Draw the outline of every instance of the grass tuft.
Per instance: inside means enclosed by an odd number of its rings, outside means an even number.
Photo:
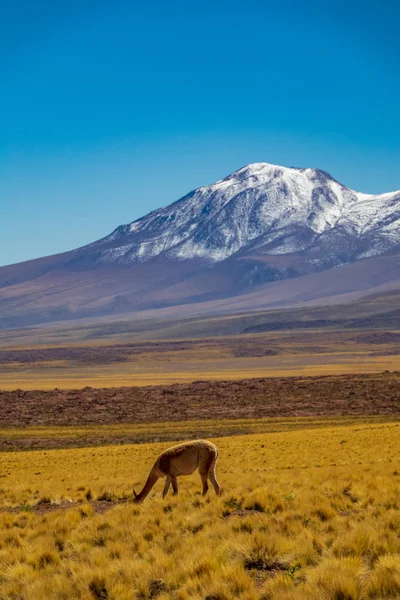
[[[95,600],[109,600],[109,595],[107,590],[106,583],[104,577],[96,575],[90,582],[88,587],[90,592],[92,596]]]

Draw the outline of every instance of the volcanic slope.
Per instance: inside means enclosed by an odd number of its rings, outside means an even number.
[[[264,163],[253,163],[213,184],[199,188],[169,206],[154,211],[142,218],[114,230],[109,236],[77,250],[0,269],[0,326],[6,327],[94,316],[121,314],[182,304],[182,315],[190,313],[193,303],[200,304],[205,314],[236,311],[236,298],[241,310],[303,304],[310,301],[325,303],[337,299],[400,287],[400,191],[379,195],[368,195],[350,190],[322,170],[280,167]]]

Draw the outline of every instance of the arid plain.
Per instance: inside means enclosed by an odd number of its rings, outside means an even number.
[[[284,311],[271,320],[266,314],[159,324],[150,331],[146,323],[114,323],[61,326],[3,331],[0,335],[0,599],[5,600],[129,600],[166,599],[225,600],[325,599],[350,600],[400,597],[400,435],[400,332],[390,296],[385,311],[380,298],[354,310],[365,326],[353,327],[350,307],[343,308],[340,317],[348,320],[348,327],[337,323],[339,309],[328,317],[321,308],[305,311]],[[162,485],[159,481],[142,506],[132,504],[132,487],[141,487],[157,454],[173,443],[198,437],[212,438],[220,450],[217,472],[223,494],[217,498],[212,489],[202,498],[199,474],[179,479],[180,494],[161,499]]]
[[[186,382],[197,380],[242,379],[252,377],[265,377],[379,372],[385,370],[400,370],[400,331],[342,331],[311,329],[306,331],[302,330],[188,339],[149,341],[132,340],[128,341],[93,340],[76,343],[43,344],[0,348],[0,384],[3,389],[68,389],[88,386],[99,387],[140,386]]]

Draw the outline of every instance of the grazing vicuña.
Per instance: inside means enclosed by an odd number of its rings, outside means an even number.
[[[215,468],[218,457],[218,450],[216,446],[209,441],[201,440],[196,440],[171,447],[162,453],[155,462],[151,470],[144,486],[138,495],[133,489],[134,497],[134,502],[141,503],[147,496],[159,478],[166,477],[166,480],[163,492],[163,498],[165,497],[172,483],[174,494],[178,493],[177,477],[181,475],[187,475],[191,474],[198,468],[201,478],[203,486],[203,495],[207,494],[208,486],[208,478],[214,486],[216,494],[220,495],[220,487],[216,478]]]

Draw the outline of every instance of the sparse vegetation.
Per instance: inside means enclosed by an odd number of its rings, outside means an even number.
[[[400,456],[398,423],[360,424],[222,438],[216,441],[220,450],[219,473],[223,496],[200,496],[198,476],[180,479],[180,497],[161,501],[162,482],[154,488],[145,504],[139,507],[129,502],[132,487],[144,479],[154,459],[166,444],[155,444],[3,453],[1,464],[0,523],[0,598],[27,600],[150,600],[229,599],[256,600],[378,600],[400,596],[400,480],[397,467]]]
[[[88,332],[83,341],[79,341],[78,330],[75,336],[51,335],[48,328],[32,339],[32,332],[22,330],[0,331],[0,385],[2,389],[22,388],[26,390],[86,388],[90,392],[90,387],[105,388],[134,385],[139,386],[190,382],[198,380],[232,380],[266,376],[333,375],[349,373],[368,373],[400,370],[400,333],[397,320],[386,324],[387,330],[350,327],[335,329],[333,323],[327,328],[321,327],[321,320],[311,321],[300,310],[292,329],[280,330],[275,313],[261,315],[226,317],[219,320],[211,319],[208,329],[201,320],[197,334],[192,330],[192,339],[178,339],[186,332],[183,325],[174,330],[177,339],[167,339],[152,341],[138,339],[131,333],[102,340],[96,337],[96,330]],[[236,323],[231,334],[215,338],[220,323]],[[248,323],[256,323],[254,333],[245,333]],[[351,309],[356,314],[356,305]]]
[[[177,439],[184,437],[205,437],[222,433],[234,435],[243,432],[255,432],[269,425],[264,419],[286,417],[285,421],[296,427],[303,417],[321,418],[326,416],[368,418],[380,416],[398,416],[400,412],[400,371],[386,372],[372,374],[308,377],[286,377],[247,379],[239,381],[194,381],[189,384],[144,387],[90,388],[66,390],[54,389],[50,391],[0,391],[0,428],[0,449],[51,447],[51,441],[60,439],[61,445],[69,441],[71,445],[105,445],[117,442],[140,442]]]

